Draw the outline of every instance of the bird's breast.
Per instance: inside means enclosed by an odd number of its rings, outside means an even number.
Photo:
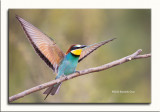
[[[69,55],[64,58],[59,66],[58,71],[58,77],[60,77],[62,75],[68,75],[74,73],[78,63],[78,59],[80,59],[76,57],[72,57],[72,55]]]

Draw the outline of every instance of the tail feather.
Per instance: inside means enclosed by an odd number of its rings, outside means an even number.
[[[60,88],[62,83],[59,84],[55,86],[57,87],[53,87],[55,88],[51,91],[51,95],[57,94]]]
[[[54,85],[49,87],[43,94],[47,94],[44,100],[47,98],[49,94],[53,95],[58,93],[59,89],[61,85],[61,83]]]
[[[47,89],[46,90],[43,94],[46,94],[50,93],[53,88],[53,86],[51,86]]]

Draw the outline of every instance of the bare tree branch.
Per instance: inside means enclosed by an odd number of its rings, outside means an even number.
[[[23,97],[32,93],[43,89],[55,84],[66,81],[67,80],[80,76],[94,72],[96,72],[108,69],[112,67],[116,66],[129,61],[136,59],[146,58],[151,57],[151,54],[138,55],[143,51],[140,49],[138,50],[134,53],[128,56],[122,58],[118,60],[111,62],[107,64],[105,64],[101,66],[96,67],[87,69],[77,72],[76,72],[65,77],[62,77],[58,79],[54,80],[48,82],[34,87],[24,91],[13,96],[9,97],[9,102],[11,102]]]

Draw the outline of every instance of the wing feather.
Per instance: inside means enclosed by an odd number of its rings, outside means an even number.
[[[111,39],[97,43],[94,44],[87,47],[83,49],[79,59],[78,62],[82,61],[86,56],[87,58],[87,56],[98,48],[107,43],[114,40],[115,39],[117,38],[113,38]]]
[[[63,59],[65,54],[62,51],[56,44],[53,40],[54,39],[49,38],[46,34],[42,33],[39,29],[34,26],[20,17],[18,16],[16,16],[16,17],[21,24],[21,25],[23,28],[27,36],[35,50],[40,57],[45,61],[47,65],[53,69],[53,71],[57,71],[58,66],[59,64],[62,60]]]

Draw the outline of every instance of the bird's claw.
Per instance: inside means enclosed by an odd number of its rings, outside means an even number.
[[[62,77],[64,77],[67,81],[68,79],[68,77],[66,75],[62,75]]]
[[[81,73],[78,71],[75,71],[75,74],[77,72],[79,74]]]

